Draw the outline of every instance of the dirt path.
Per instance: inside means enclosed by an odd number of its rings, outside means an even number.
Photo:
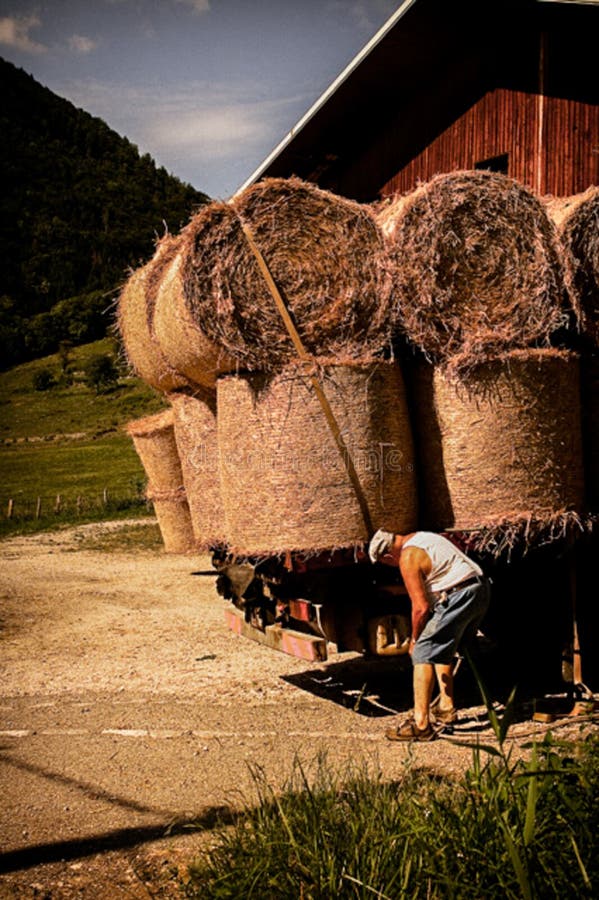
[[[392,713],[410,705],[410,675],[388,659],[370,666],[353,654],[339,654],[324,664],[311,664],[264,648],[230,633],[224,626],[224,601],[216,595],[213,578],[201,573],[210,568],[208,557],[176,557],[157,552],[100,552],[89,549],[91,537],[124,526],[114,523],[0,542],[0,790],[0,898],[136,898],[180,896],[178,877],[209,836],[218,810],[222,815],[255,797],[251,766],[263,766],[273,787],[284,783],[297,755],[307,766],[323,751],[335,765],[350,759],[381,766],[390,779],[401,775],[408,760],[449,772],[460,772],[471,760],[470,750],[442,741],[410,748],[384,742],[382,735]],[[473,708],[464,713],[463,732],[466,738],[489,728],[481,709]]]

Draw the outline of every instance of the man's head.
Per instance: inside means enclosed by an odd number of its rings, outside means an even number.
[[[387,531],[383,529],[379,529],[373,536],[369,544],[368,552],[371,563],[376,563],[385,555],[390,553],[393,548],[395,537],[394,533]]]

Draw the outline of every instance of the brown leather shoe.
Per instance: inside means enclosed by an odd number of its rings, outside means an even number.
[[[438,733],[431,727],[430,722],[424,730],[419,728],[411,717],[399,725],[386,731],[385,735],[388,740],[396,741],[409,742],[415,741],[422,742],[427,742],[436,739]]]

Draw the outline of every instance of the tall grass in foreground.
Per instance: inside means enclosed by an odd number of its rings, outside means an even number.
[[[399,782],[386,783],[380,772],[356,769],[334,774],[322,757],[310,778],[298,760],[283,793],[275,793],[260,768],[253,771],[260,803],[240,814],[232,826],[219,831],[216,846],[191,868],[185,894],[190,898],[259,898],[263,900],[333,900],[337,898],[455,898],[461,900],[488,898],[568,898],[598,896],[599,882],[597,847],[599,784],[599,740],[594,736],[571,745],[558,743],[549,733],[540,745],[531,747],[527,760],[514,760],[500,739],[497,746],[474,748],[471,767],[461,779],[453,780],[408,768]],[[505,737],[502,721],[494,720],[499,737]]]

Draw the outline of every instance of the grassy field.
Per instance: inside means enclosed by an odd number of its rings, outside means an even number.
[[[43,528],[73,520],[91,520],[124,515],[137,515],[152,512],[143,499],[146,480],[144,472],[131,440],[122,427],[129,421],[165,408],[163,398],[138,379],[123,373],[114,389],[99,395],[85,383],[85,366],[93,355],[103,353],[117,354],[113,340],[106,340],[73,349],[71,354],[72,384],[61,384],[61,364],[57,355],[22,365],[0,375],[0,534]],[[35,374],[43,369],[50,370],[58,384],[49,390],[36,391],[33,386]],[[12,514],[8,519],[9,501]]]

